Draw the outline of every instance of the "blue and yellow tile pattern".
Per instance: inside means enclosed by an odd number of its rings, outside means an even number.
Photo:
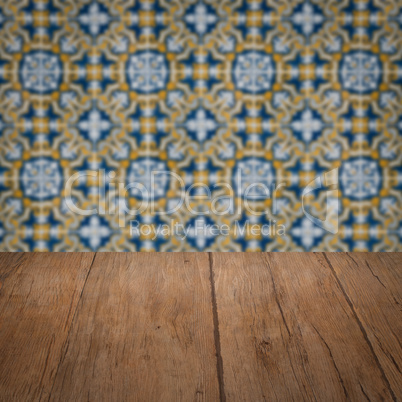
[[[0,250],[5,251],[129,251],[311,251],[402,251],[402,2],[398,0],[91,0],[0,0]],[[338,232],[330,233],[308,219],[302,210],[303,191],[316,177],[335,170],[338,176]],[[212,204],[210,196],[191,199],[192,212],[183,208],[164,216],[156,212],[176,204],[182,187],[190,190],[193,183],[203,183],[216,195],[225,195],[224,181],[234,189],[233,204],[228,213],[201,214]],[[118,184],[132,181],[154,187],[154,210],[147,209],[134,217],[114,213],[121,190]],[[131,221],[136,220],[137,227],[180,224],[189,229],[185,238],[164,233],[133,233]],[[281,184],[274,201],[255,187],[245,196],[235,180],[238,171],[244,183]],[[82,215],[72,212],[66,202],[66,183],[76,172],[99,172],[76,179],[72,187],[72,201],[86,211],[96,207],[96,213]],[[234,222],[274,228],[283,225],[287,232],[282,235],[236,231]],[[130,188],[123,198],[130,208],[136,208],[146,198],[139,188]],[[318,216],[326,207],[326,191],[320,191],[310,201],[310,211]],[[227,234],[195,231],[196,222],[229,226]],[[250,214],[238,206],[246,201],[262,214]],[[161,174],[151,184],[149,171],[169,171],[173,175]],[[214,205],[224,210],[228,201],[223,197]]]

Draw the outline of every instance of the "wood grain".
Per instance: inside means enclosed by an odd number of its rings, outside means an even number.
[[[158,401],[204,400],[208,401],[313,400],[325,401],[402,400],[401,380],[401,324],[402,254],[315,253],[96,253],[59,253],[1,253],[0,258],[0,401],[21,400]]]
[[[214,339],[209,263],[207,254],[161,253],[157,254],[105,253],[98,256],[90,272],[76,318],[66,345],[51,396],[51,400],[132,401],[160,401],[219,400],[219,394]]]
[[[94,257],[93,253],[72,254],[54,253],[39,254],[31,253],[2,253],[0,260],[0,399],[21,401],[47,399],[49,394],[60,359],[62,348],[67,336],[81,292]]]
[[[386,380],[345,297],[328,265],[321,262],[311,253],[247,254],[213,253],[213,263],[223,367],[224,387],[226,398],[231,401],[243,400],[317,400],[321,401],[342,400],[393,400]]]
[[[327,262],[336,275],[349,303],[353,310],[378,361],[393,393],[395,398],[402,399],[402,349],[400,341],[402,334],[402,321],[401,317],[402,295],[402,253],[328,253],[321,255]]]

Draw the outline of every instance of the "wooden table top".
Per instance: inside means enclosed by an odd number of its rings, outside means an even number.
[[[401,300],[402,286],[402,254],[393,253],[72,253],[0,253],[0,400],[180,401],[201,400],[209,401],[340,400],[397,400],[402,398]]]

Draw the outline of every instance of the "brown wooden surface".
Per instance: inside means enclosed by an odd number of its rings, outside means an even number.
[[[182,401],[195,400],[215,401],[306,400],[402,400],[402,363],[401,334],[402,254],[312,253],[160,253],[156,254],[110,253],[38,254],[0,253],[0,400]]]
[[[369,344],[378,360],[378,365],[383,369],[383,373],[394,395],[402,396],[401,368],[402,357],[401,338],[402,332],[401,305],[402,259],[386,253],[358,254],[347,254],[347,258],[334,253],[326,255],[327,260],[338,279],[344,293]]]
[[[98,253],[87,281],[78,312],[67,341],[56,377],[51,400],[63,400],[66,395],[75,400],[85,397],[96,402],[102,399],[121,401],[134,399],[141,401],[217,400],[219,396],[215,353],[208,254],[164,254],[163,258],[147,254],[106,254]]]
[[[60,362],[62,348],[74,317],[84,284],[94,258],[94,253],[78,253],[72,254],[50,253],[45,256],[33,253],[0,253],[0,398],[5,401],[12,400],[24,401],[29,400],[48,399],[57,368]]]

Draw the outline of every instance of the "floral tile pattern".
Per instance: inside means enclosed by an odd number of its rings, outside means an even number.
[[[402,2],[395,0],[0,0],[0,251],[202,251],[402,251]],[[322,226],[329,205],[337,216],[336,231]],[[181,206],[183,191],[190,195]],[[127,208],[141,213],[127,213]]]

